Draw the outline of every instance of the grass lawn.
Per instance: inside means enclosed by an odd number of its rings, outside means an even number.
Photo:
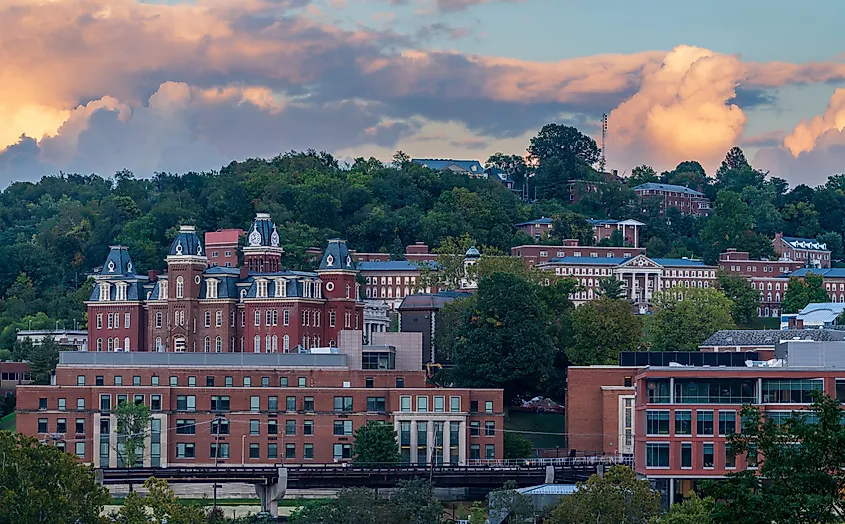
[[[535,448],[546,448],[565,447],[565,438],[562,434],[566,431],[565,414],[534,413],[526,412],[510,411],[509,419],[505,421],[504,425],[505,429],[519,431],[545,433],[557,433],[561,435],[552,435],[524,433],[524,436],[531,440]]]
[[[0,419],[0,430],[6,430],[10,431],[15,432],[16,428],[16,413],[14,412]]]

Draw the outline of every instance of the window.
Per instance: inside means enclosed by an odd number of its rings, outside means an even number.
[[[314,433],[314,421],[312,420],[306,420],[304,421],[303,422],[303,435],[313,435]]]
[[[212,420],[210,428],[210,433],[213,435],[226,435],[230,434],[229,421],[223,418],[218,418]]]
[[[108,394],[100,394],[100,411],[111,411],[111,396]]]
[[[290,314],[289,310],[285,309],[287,310],[283,310],[283,325],[285,326],[289,326],[290,318]]]
[[[103,386],[104,384],[104,376],[96,376],[95,381],[95,385],[98,386]]]
[[[426,396],[417,396],[416,401],[417,399],[417,411],[420,412],[427,412],[428,410],[428,397]]]
[[[85,384],[85,375],[78,375],[77,378],[77,386],[84,386]]]
[[[196,385],[196,376],[189,376],[188,379],[188,386],[195,387]]]
[[[230,455],[230,447],[229,443],[220,443],[218,448],[218,443],[212,443],[210,446],[210,458],[215,459],[215,458],[224,459],[228,459]],[[217,452],[219,448],[219,453]]]
[[[243,377],[243,387],[251,387],[251,377]]]
[[[154,394],[150,396],[150,409],[153,411],[161,411],[162,407],[161,395]]]
[[[702,448],[703,454],[702,460],[703,460],[702,464],[704,468],[714,468],[714,443],[704,443]]]
[[[314,398],[312,397],[304,397],[303,411],[307,412],[314,412]]]
[[[351,396],[339,397],[335,396],[334,399],[334,411],[339,412],[353,412],[353,399]]]
[[[260,397],[258,396],[251,396],[250,399],[250,410],[253,411],[260,411]]]
[[[404,396],[400,397],[400,411],[405,412],[410,412],[411,410],[411,397],[409,396]]]
[[[268,411],[272,413],[278,412],[278,397],[276,396],[271,396],[269,397],[268,398]]]
[[[350,420],[335,420],[333,424],[333,434],[337,436],[350,436],[353,434],[352,421]]]
[[[669,468],[669,443],[646,443],[646,468]]]
[[[649,410],[646,415],[647,421],[646,419],[647,424],[646,429],[647,435],[669,435],[670,419],[670,412],[667,410],[655,411]]]
[[[496,459],[495,454],[495,445],[491,444],[486,444],[485,447],[485,459],[490,460]]]
[[[298,387],[307,387],[307,384],[306,377],[298,377]]]
[[[251,419],[249,424],[250,430],[250,435],[254,436],[259,435],[260,435],[260,420],[255,419]]]
[[[84,434],[85,432],[85,419],[77,418],[75,422],[75,433],[78,434]]]
[[[188,458],[192,459],[195,458],[195,443],[176,443],[177,458]]]
[[[692,435],[692,411],[679,411],[675,410],[675,435]]]
[[[172,387],[174,387],[178,385],[178,377],[176,376],[171,376],[169,380],[171,388]]]
[[[56,432],[59,433],[63,434],[67,432],[67,422],[65,418],[59,418],[61,419],[57,419],[56,428]]]
[[[675,403],[735,404],[757,403],[756,380],[732,379],[725,379],[721,380],[675,380]]]
[[[296,421],[294,420],[286,420],[285,423],[285,435],[290,436],[295,436],[296,434]]]
[[[747,452],[746,459],[746,464],[749,469],[755,469],[758,467],[759,459],[757,448],[757,446],[753,444],[750,444]]]
[[[133,376],[133,386],[140,386],[141,384],[141,377],[139,376]]]
[[[48,433],[48,419],[44,418],[39,418],[38,421],[38,433]]]
[[[728,443],[724,443],[725,453],[725,469],[736,469],[736,453]]]
[[[495,434],[495,422],[493,421],[486,421],[485,424],[485,436],[494,436]]]
[[[472,444],[470,447],[470,457],[468,457],[472,460],[480,460],[480,445],[478,444]]]
[[[670,399],[669,381],[667,379],[657,380],[646,380],[646,390],[648,401],[648,403],[669,403]],[[676,390],[678,385],[676,381]]]
[[[352,455],[352,444],[345,444],[337,443],[333,445],[333,458],[337,460],[350,459]]]
[[[336,312],[334,311],[330,311],[329,314],[329,327],[335,327],[336,323]]]
[[[728,436],[736,433],[736,413],[733,411],[719,411],[719,436]]]
[[[123,385],[122,376],[115,376],[113,380],[115,386],[121,386]]]
[[[270,459],[274,459],[278,458],[278,445],[275,443],[268,443],[268,447],[267,458]]]
[[[385,397],[367,397],[367,412],[386,412],[386,404]]]
[[[397,377],[395,381],[396,388],[404,388],[404,377]]]
[[[480,422],[478,421],[470,421],[470,436],[480,436]]]
[[[269,377],[261,377],[261,387],[269,387]]]
[[[85,456],[85,443],[83,442],[76,442],[75,445],[75,455],[80,458],[84,458]]]
[[[225,376],[224,379],[224,385],[227,387],[232,387],[233,385],[233,377],[231,376]]]
[[[303,458],[306,459],[313,459],[314,457],[314,450],[313,443],[307,443],[305,444],[304,445],[303,454]]]
[[[451,397],[450,398],[450,412],[460,412],[461,410],[460,405],[461,407],[461,397],[457,396],[453,396]]]
[[[157,375],[153,375],[151,378],[151,385],[154,386],[159,386],[159,378]]]
[[[471,401],[470,404],[470,412],[473,413],[478,413],[478,401]]]
[[[183,298],[184,290],[184,280],[182,276],[178,276],[176,282],[176,298]]]
[[[259,444],[255,443],[251,443],[249,447],[249,458],[252,459],[259,459],[260,457]]]
[[[441,396],[435,396],[434,399],[434,412],[444,412],[445,410],[445,398]]]
[[[64,398],[59,398],[58,401],[58,408],[56,408],[60,411],[65,411],[66,409],[66,399]]]
[[[77,401],[77,411],[84,411],[85,409],[85,399],[83,398],[78,398]]]
[[[177,396],[177,411],[196,411],[196,397],[192,395],[193,396]]]
[[[762,399],[763,403],[799,403],[808,404],[813,402],[811,393],[815,390],[823,391],[823,379],[766,379],[762,381]]]
[[[192,435],[196,433],[196,427],[194,419],[176,419],[176,434],[188,435]]]
[[[696,434],[699,436],[712,436],[714,428],[713,425],[713,411],[696,411],[696,417],[697,425]]]
[[[681,469],[692,469],[692,443],[681,443]]]
[[[206,328],[211,327],[211,312],[207,310],[204,314],[204,320],[205,326]]]
[[[485,413],[493,413],[493,401],[485,401]]]
[[[282,387],[288,387],[288,377],[280,377],[279,382],[279,386]]]
[[[286,411],[289,412],[296,412],[296,397],[294,396],[287,396],[286,399]]]

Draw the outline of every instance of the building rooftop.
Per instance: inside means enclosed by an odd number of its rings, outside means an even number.
[[[440,309],[446,304],[458,299],[467,298],[471,297],[473,293],[461,291],[443,291],[435,294],[417,294],[405,296],[398,309],[401,310],[423,310]]]
[[[781,238],[792,247],[796,249],[803,249],[817,251],[828,251],[825,243],[821,243],[814,239],[806,238],[782,236]]]
[[[812,329],[791,329],[789,330],[721,330],[715,333],[702,342],[699,347],[718,346],[760,346],[769,345],[774,347],[779,341],[788,340],[841,341],[845,341],[845,331]]]
[[[478,160],[437,159],[425,158],[421,158],[419,159],[412,159],[411,162],[418,164],[433,170],[440,170],[453,168],[481,175],[486,174],[482,165]]]
[[[238,244],[240,236],[244,234],[244,231],[237,229],[227,229],[225,230],[220,230],[205,233],[205,241],[207,246],[213,244]]]
[[[519,223],[514,226],[518,227],[533,225],[552,225],[552,218],[542,217],[537,219],[536,219],[525,222]]]
[[[828,302],[826,303],[813,303],[809,304],[798,313],[797,319],[803,321],[805,325],[820,325],[833,323],[845,309],[845,303]]]
[[[427,265],[431,267],[435,263],[423,262],[417,263],[405,260],[397,260],[393,261],[387,261],[383,262],[379,261],[366,261],[358,263],[358,269],[361,271],[420,271],[422,266]]]
[[[803,277],[809,274],[820,275],[826,278],[845,278],[845,268],[802,268],[781,276],[786,278],[794,276],[797,277]]]
[[[550,259],[546,264],[567,264],[582,265],[586,264],[595,265],[619,265],[629,261],[637,257],[583,257],[570,256]],[[707,267],[702,261],[698,260],[670,258],[655,258],[650,260],[661,266],[667,266],[671,267],[686,266]],[[593,248],[586,246],[581,246],[583,249],[588,250]],[[634,248],[613,248],[616,249],[636,249]]]
[[[180,368],[202,367],[209,368],[253,368],[257,367],[278,368],[326,368],[347,369],[347,358],[346,354],[292,353],[183,353],[161,352],[81,352],[60,352],[58,365],[65,367],[116,366],[129,366],[167,368],[173,367]]]
[[[698,191],[683,186],[650,182],[635,187],[634,191],[645,190],[662,191],[677,192],[692,195],[690,196],[704,197],[705,195]]]
[[[610,219],[588,219],[587,222],[593,226],[606,225],[616,225],[621,224],[629,226],[644,226],[645,224],[641,222],[631,219],[620,220]]]

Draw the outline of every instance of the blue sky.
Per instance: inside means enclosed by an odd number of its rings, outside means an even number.
[[[712,170],[730,147],[740,144],[755,164],[795,183],[820,183],[832,172],[845,172],[845,88],[845,60],[840,38],[845,3],[840,0],[712,0],[708,2],[596,0],[82,0],[43,3],[36,0],[6,0],[0,4],[0,75],[13,80],[0,86],[0,183],[68,170],[108,172],[126,167],[143,176],[158,170],[214,169],[232,160],[307,148],[324,149],[344,158],[373,155],[386,160],[399,148],[414,156],[484,159],[495,151],[523,154],[530,138],[548,121],[575,125],[592,136],[602,113],[609,113],[608,165],[623,172],[643,162],[665,170],[693,158]]]

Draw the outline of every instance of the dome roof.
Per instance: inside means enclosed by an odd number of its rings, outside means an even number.
[[[272,221],[268,213],[257,213],[254,221],[248,232],[247,239],[248,247],[271,247],[275,248],[279,247],[280,238],[275,225]]]
[[[135,274],[133,265],[127,248],[123,246],[111,246],[109,253],[101,271],[101,276],[131,276]]]
[[[331,239],[328,243],[319,267],[320,270],[356,270],[356,265],[349,252],[345,240]]]
[[[465,254],[465,258],[480,258],[481,254],[480,253],[476,248],[474,245],[467,250]]]
[[[205,253],[199,237],[194,226],[190,226],[182,225],[180,229],[179,233],[172,243],[168,252],[168,256],[196,256],[205,257]]]

